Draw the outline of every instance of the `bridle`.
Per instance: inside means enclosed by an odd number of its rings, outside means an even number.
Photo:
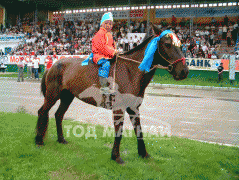
[[[166,69],[169,73],[172,72],[173,69],[178,62],[183,62],[181,63],[185,64],[185,57],[184,57],[173,62],[172,63],[164,57],[163,57],[159,51],[158,50],[159,55],[167,62],[170,64],[166,67],[161,65],[157,65],[153,66],[154,67],[149,70],[150,73],[153,69],[159,68],[157,69]],[[116,54],[116,59],[114,67],[113,76],[114,81],[113,82],[113,89],[115,89],[115,75],[117,62],[118,58],[119,58],[129,61],[136,63],[141,64],[141,62],[139,62],[133,59],[124,57],[119,55],[120,54]]]
[[[173,62],[172,63],[164,57],[163,56],[158,50],[159,55],[167,62],[170,64],[166,67],[161,65],[156,65],[152,68],[149,70],[149,72],[154,69],[156,68],[161,69],[165,69],[169,71],[167,72],[172,72],[173,69],[177,63],[182,62],[185,66],[185,57],[184,57]],[[125,60],[134,62],[139,64],[142,62],[139,62],[133,59],[124,57],[119,55],[116,55],[116,61],[117,63],[117,59],[118,57]]]
[[[185,64],[185,57],[184,57],[173,62],[172,63],[164,57],[163,57],[159,51],[158,50],[159,55],[167,62],[170,64],[166,67],[169,69],[166,69],[170,72],[172,72],[173,69],[178,62],[182,62],[184,66]]]

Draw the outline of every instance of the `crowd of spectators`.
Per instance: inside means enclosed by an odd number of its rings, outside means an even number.
[[[41,24],[34,26],[30,26],[30,29],[24,29],[22,25],[21,27],[16,26],[9,29],[2,29],[2,33],[7,34],[17,34],[21,33],[25,34],[25,42],[10,52],[11,55],[30,55],[28,54],[37,55],[79,55],[90,54],[91,50],[91,41],[95,33],[99,30],[100,24],[99,18],[95,21],[87,22],[57,21],[50,23]],[[190,37],[189,23],[183,18],[180,23],[175,22],[175,17],[172,17],[172,24],[169,25],[164,19],[159,23],[155,23],[156,26],[163,29],[171,29],[178,37],[182,43],[182,51],[186,57],[201,58],[199,57],[217,59],[221,49],[222,40],[226,40],[228,47],[235,46],[238,36],[238,21],[234,22],[224,19],[224,23],[217,23],[213,17],[211,23],[201,26],[193,31]],[[146,20],[142,22],[138,21],[131,21],[129,28],[128,27],[127,21],[118,21],[120,20],[114,22],[113,29],[113,37],[115,40],[119,51],[126,51],[131,49],[138,45],[143,41],[142,37],[138,37],[127,39],[127,33],[146,33],[147,24]],[[235,53],[238,53],[238,49],[235,48]],[[152,29],[148,32],[152,35]]]

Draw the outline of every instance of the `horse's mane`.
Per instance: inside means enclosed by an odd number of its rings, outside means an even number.
[[[151,36],[147,38],[144,38],[144,41],[139,45],[129,51],[122,54],[123,55],[129,55],[135,52],[140,50],[145,47],[146,44],[151,40],[153,36]]]

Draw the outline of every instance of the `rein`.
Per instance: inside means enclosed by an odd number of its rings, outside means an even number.
[[[118,57],[128,61],[134,62],[139,64],[142,62],[139,62],[133,59],[124,57],[117,55],[116,56],[116,61],[114,66],[113,79],[113,88],[111,89],[115,90],[115,76],[117,61]],[[168,67],[165,67],[161,65],[154,65],[154,67],[150,69],[150,71],[149,72],[156,68],[161,69],[168,69]]]
[[[139,64],[142,62],[139,62],[133,59],[129,58],[128,58],[121,56],[116,55],[116,63],[117,61],[117,57],[121,58],[125,60],[134,62]],[[154,67],[150,69],[150,71],[156,68],[163,69],[168,69],[168,67],[166,67],[159,65],[155,65]]]
[[[167,60],[167,59],[162,56],[160,52],[159,53],[159,54],[163,59],[169,63],[169,65],[173,65],[179,62],[183,62],[184,65],[185,63],[185,58],[184,57],[175,61],[172,63]]]
[[[160,69],[164,69],[168,70],[167,69],[169,70],[169,67],[168,69],[169,66],[173,66],[175,64],[179,62],[183,62],[181,63],[185,64],[185,59],[184,57],[173,62],[174,63],[169,62],[166,58],[162,56],[160,52],[159,53],[159,54],[163,59],[169,63],[168,68],[161,65],[154,65],[154,67],[149,70],[151,71],[156,68]],[[116,61],[117,63],[117,59],[118,57],[128,61],[134,62],[139,64],[142,62],[139,62],[133,59],[124,57],[122,56],[116,55]]]

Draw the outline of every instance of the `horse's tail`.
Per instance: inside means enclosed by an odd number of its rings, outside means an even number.
[[[46,70],[42,78],[41,85],[41,91],[45,98],[46,92],[46,84],[45,83],[46,77],[48,70]]]

